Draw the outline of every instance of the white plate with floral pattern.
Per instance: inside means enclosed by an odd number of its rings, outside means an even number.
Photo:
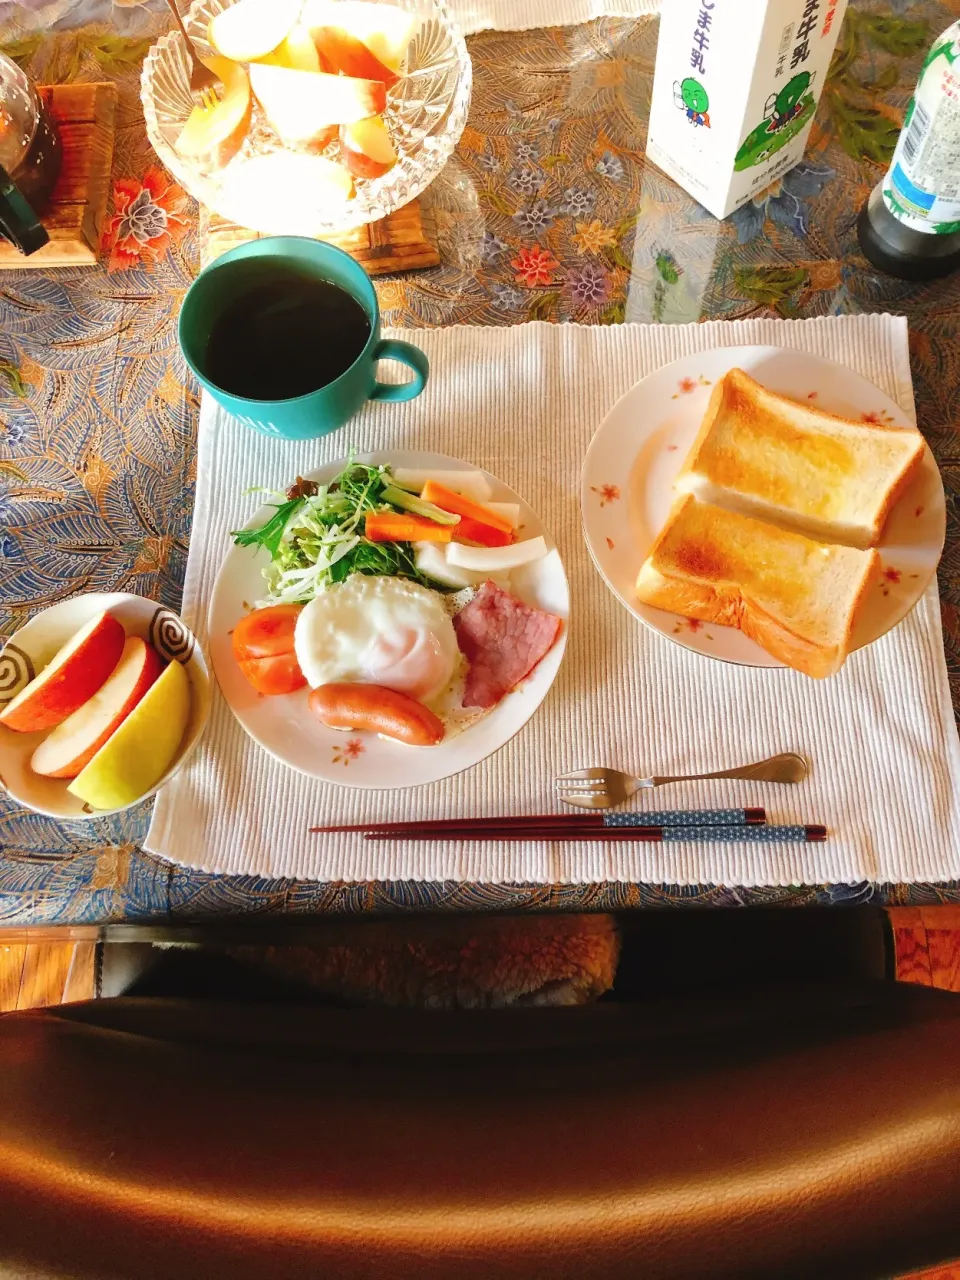
[[[365,789],[391,790],[431,783],[453,775],[482,761],[514,737],[534,714],[557,676],[565,648],[569,610],[569,589],[564,569],[553,538],[521,496],[489,473],[483,472],[492,488],[492,501],[517,503],[520,507],[520,537],[544,536],[549,550],[547,556],[510,574],[510,592],[520,600],[560,617],[564,623],[556,642],[525,680],[478,720],[431,748],[410,747],[367,732],[346,733],[326,727],[308,709],[308,690],[268,698],[256,692],[242,674],[232,652],[231,634],[236,622],[266,593],[262,572],[270,557],[263,548],[232,546],[226,554],[216,582],[209,612],[209,647],[220,690],[242,728],[272,756],[294,769],[327,782]],[[395,450],[357,456],[357,462],[422,470],[481,470],[467,463],[435,453]],[[308,473],[304,478],[328,483],[345,467],[345,458]],[[273,509],[265,505],[245,522],[245,527],[255,528],[269,518]]]
[[[643,379],[622,397],[600,425],[587,451],[581,476],[581,507],[585,540],[598,570],[617,598],[639,620],[668,639],[707,657],[758,667],[783,666],[738,630],[697,621],[643,605],[635,596],[634,585],[640,569],[665,522],[674,498],[673,484],[699,428],[714,383],[730,369],[737,366],[774,391],[843,416],[917,430],[907,414],[885,393],[855,372],[828,359],[768,345],[712,349],[681,358]],[[879,548],[882,568],[856,624],[853,649],[873,642],[900,622],[918,602],[935,573],[944,545],[946,517],[944,493],[938,467],[928,446],[919,470],[888,519]]]

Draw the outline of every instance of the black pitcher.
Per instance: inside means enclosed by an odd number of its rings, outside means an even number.
[[[39,220],[59,175],[62,159],[62,148],[55,126],[28,77],[14,62],[0,54],[0,234],[27,256],[48,243],[49,235]]]

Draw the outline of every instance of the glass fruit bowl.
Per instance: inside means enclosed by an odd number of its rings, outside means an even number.
[[[190,63],[181,34],[176,29],[161,37],[147,55],[142,72],[141,95],[149,140],[164,165],[184,188],[208,209],[239,225],[266,234],[330,235],[381,219],[411,201],[431,183],[451,156],[465,125],[472,87],[472,67],[465,43],[443,0],[390,0],[395,5],[416,15],[420,24],[408,47],[402,77],[388,90],[384,118],[398,156],[397,163],[379,178],[354,177],[354,193],[349,199],[331,189],[329,161],[339,161],[339,144],[335,138],[320,153],[286,147],[266,121],[255,99],[248,133],[236,154],[218,170],[181,155],[174,146],[194,106],[189,87]],[[201,58],[215,54],[206,35],[211,20],[234,0],[196,0],[184,15],[184,24]]]

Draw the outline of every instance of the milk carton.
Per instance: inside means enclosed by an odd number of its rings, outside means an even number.
[[[647,149],[648,158],[682,186],[715,216],[723,219],[792,168],[803,155],[848,0],[667,0],[662,9]]]

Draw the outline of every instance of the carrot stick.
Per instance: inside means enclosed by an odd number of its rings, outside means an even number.
[[[496,547],[510,545],[513,540],[512,533],[508,533],[467,516],[462,516],[458,525],[453,526],[454,540],[461,542],[471,542],[487,547]]]
[[[373,542],[401,542],[428,541],[446,543],[451,541],[453,531],[456,526],[440,525],[429,519],[418,515],[392,512],[376,512],[366,515],[364,532],[367,539]]]
[[[423,487],[421,496],[424,501],[431,502],[445,511],[471,519],[511,535],[513,531],[510,522],[497,513],[470,499],[449,489],[435,481],[429,479]]]

